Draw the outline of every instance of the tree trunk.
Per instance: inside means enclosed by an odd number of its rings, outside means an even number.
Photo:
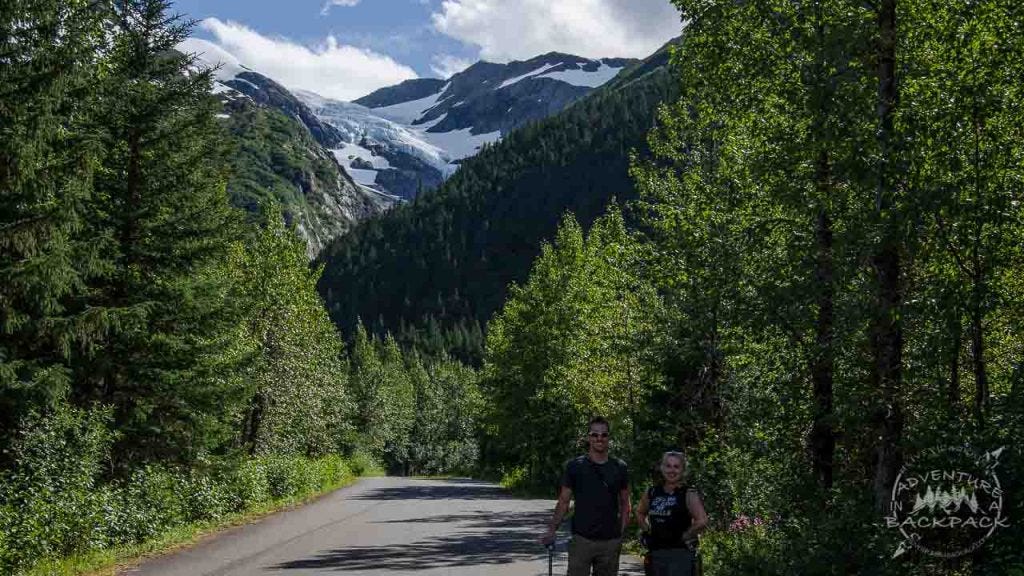
[[[243,445],[247,446],[247,452],[251,455],[255,455],[257,444],[257,438],[262,421],[262,417],[266,406],[266,397],[262,391],[256,393],[253,397],[248,416],[245,422],[245,429],[243,435]]]
[[[972,365],[975,382],[975,399],[974,406],[975,418],[979,426],[984,426],[989,396],[986,364],[984,356],[985,352],[983,326],[983,313],[980,299],[976,297],[971,309],[971,343]],[[975,292],[981,291],[980,285],[976,283]]]
[[[960,353],[962,346],[962,336],[960,320],[960,311],[957,307],[956,312],[955,321],[950,323],[950,329],[953,336],[952,351],[950,359],[950,370],[947,393],[948,408],[951,416],[955,416],[958,411],[960,399]]]
[[[902,350],[903,346],[901,322],[902,301],[900,243],[898,239],[898,222],[894,221],[895,193],[892,144],[894,111],[898,100],[896,81],[896,0],[881,0],[878,14],[878,70],[879,90],[878,107],[880,158],[876,204],[881,230],[881,240],[872,260],[876,282],[875,314],[871,334],[871,343],[874,360],[873,383],[882,400],[876,420],[878,427],[875,466],[873,484],[876,509],[883,512],[887,511],[891,489],[901,464],[900,443],[902,435],[903,417],[899,396],[901,386]]]
[[[833,345],[834,335],[834,276],[832,223],[826,209],[822,207],[819,211],[815,227],[817,250],[815,275],[817,294],[816,342],[810,368],[813,390],[815,413],[809,441],[814,473],[820,487],[826,491],[832,486],[835,439],[832,425],[834,361]],[[823,199],[827,196],[831,183],[830,164],[827,152],[822,151],[819,157],[817,175],[818,187]]]

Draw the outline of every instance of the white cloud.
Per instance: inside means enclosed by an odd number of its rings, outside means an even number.
[[[514,59],[525,59],[553,50],[588,57],[645,57],[670,39],[680,34],[682,27],[678,10],[667,0],[444,0],[439,9],[431,15],[436,30],[453,38],[478,46],[483,59],[502,62]]]
[[[360,3],[360,0],[326,0],[321,10],[320,15],[326,16],[334,6],[349,7],[353,7]]]
[[[214,37],[213,44],[235,58],[238,62],[291,88],[311,90],[325,96],[342,100],[352,100],[382,87],[393,85],[405,80],[418,77],[415,71],[385,55],[353,46],[339,44],[333,36],[328,36],[320,46],[307,47],[285,38],[273,38],[265,36],[241,24],[210,18],[201,22],[200,27]]]
[[[467,68],[474,63],[474,60],[466,59],[448,54],[440,54],[432,57],[431,62],[431,70],[441,78],[446,79],[459,72]]]

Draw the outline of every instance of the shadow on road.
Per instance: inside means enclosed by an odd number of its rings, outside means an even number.
[[[411,571],[442,567],[497,565],[546,558],[546,552],[537,542],[538,532],[533,526],[514,529],[478,530],[431,538],[407,544],[382,546],[369,546],[340,548],[319,554],[314,557],[278,564],[274,569],[323,569]]]
[[[510,528],[531,528],[537,530],[537,538],[550,517],[550,512],[510,512],[506,511],[496,512],[485,510],[479,510],[471,513],[444,515],[416,518],[385,520],[380,520],[372,523],[377,524],[435,523],[446,523],[457,524],[461,528],[482,528],[487,529]]]
[[[444,485],[426,484],[417,486],[383,487],[370,490],[352,497],[356,500],[407,500],[426,499],[430,500],[439,499],[470,500],[475,499],[488,500],[501,499],[510,497],[503,489],[498,486],[465,482],[452,482]]]

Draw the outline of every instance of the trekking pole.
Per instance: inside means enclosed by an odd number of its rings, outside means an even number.
[[[545,545],[548,551],[548,576],[553,576],[553,560],[554,546],[554,542]]]

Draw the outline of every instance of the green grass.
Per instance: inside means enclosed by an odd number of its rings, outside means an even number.
[[[353,483],[359,476],[350,475],[320,491],[302,496],[296,496],[256,506],[243,512],[235,513],[213,521],[199,522],[175,527],[155,539],[139,544],[115,547],[54,560],[43,560],[27,572],[27,576],[69,576],[76,575],[103,576],[115,574],[118,569],[137,564],[149,557],[158,556],[191,546],[201,540],[233,527],[256,522],[269,515],[310,503],[329,493]],[[377,466],[364,471],[363,477],[383,475],[383,471]]]

